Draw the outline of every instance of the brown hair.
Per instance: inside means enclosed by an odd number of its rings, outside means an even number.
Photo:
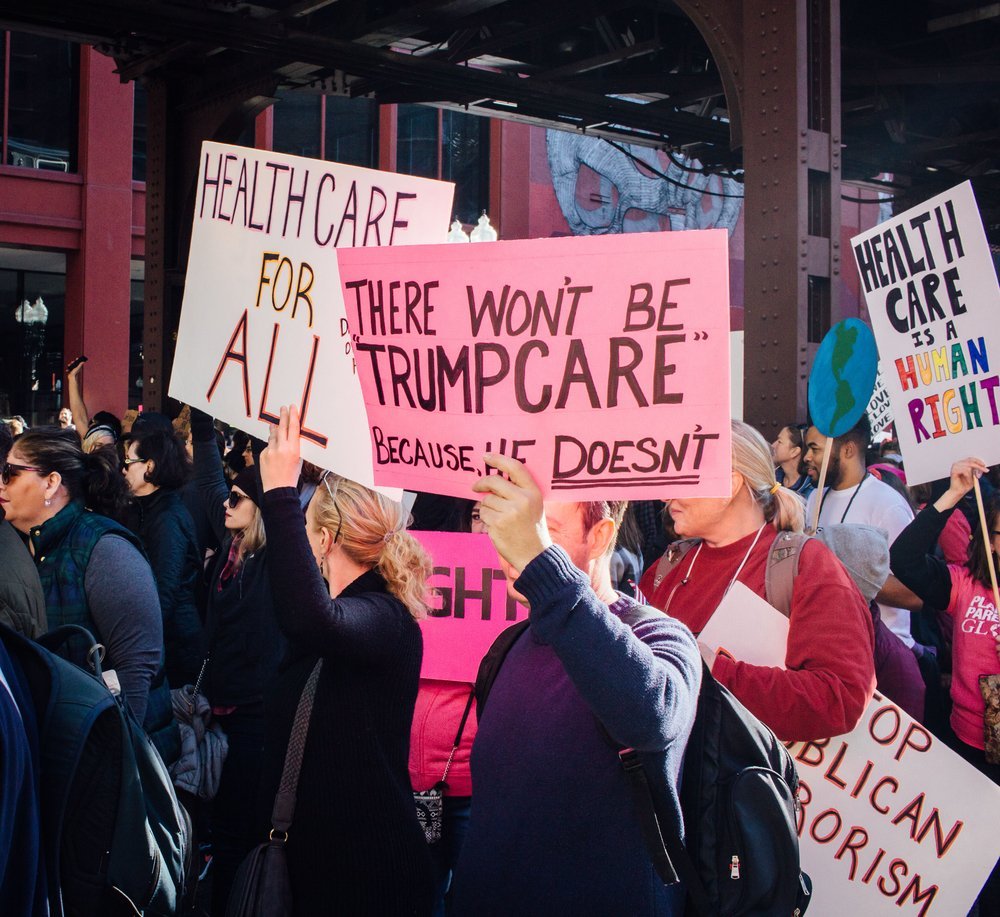
[[[628,505],[628,501],[590,501],[580,503],[584,534],[589,533],[594,526],[603,519],[611,519],[615,526],[615,537],[611,539],[606,553],[610,555],[614,551],[619,533]]]
[[[981,525],[978,521],[972,532],[968,549],[967,562],[967,568],[973,577],[988,588],[992,588],[986,544],[992,545],[992,532],[999,529],[1000,521],[1000,501],[994,493],[989,497],[984,496],[984,512],[988,527],[988,531],[984,535]],[[997,553],[992,551],[994,568],[997,569],[998,563]]]
[[[326,473],[312,499],[316,524],[340,535],[336,539],[348,558],[362,566],[377,567],[386,582],[389,591],[405,605],[413,618],[420,619],[427,615],[427,578],[431,575],[432,564],[422,546],[406,530],[409,518],[404,506],[355,482],[332,473]]]

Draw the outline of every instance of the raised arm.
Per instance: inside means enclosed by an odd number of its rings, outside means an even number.
[[[612,612],[605,600],[618,600],[600,566],[607,561],[602,551],[613,535],[613,523],[601,536],[598,525],[591,530],[595,539],[590,569],[596,578],[578,568],[562,548],[553,544],[548,531],[541,494],[529,472],[518,461],[489,453],[484,460],[501,473],[482,478],[472,489],[483,495],[480,512],[501,559],[520,574],[514,586],[529,600],[531,629],[556,652],[566,671],[594,713],[615,740],[641,751],[662,751],[691,728],[700,682],[701,662],[693,636],[683,625],[667,617],[638,625],[635,632]]]
[[[375,662],[393,658],[410,614],[390,597],[381,593],[343,598],[331,598],[314,558],[305,530],[305,523],[295,486],[270,487],[265,491],[262,510],[267,538],[266,563],[278,624],[288,639],[327,657],[347,657]]]
[[[222,543],[226,538],[224,501],[229,491],[223,470],[222,461],[217,448],[214,425],[211,417],[202,411],[191,408],[191,422],[193,453],[193,481],[206,516],[218,541]]]
[[[932,504],[928,504],[890,546],[890,564],[893,574],[906,586],[935,608],[946,609],[951,603],[951,577],[946,563],[932,553],[935,545],[956,506],[973,487],[976,477],[989,469],[981,459],[970,457],[957,462],[952,466],[948,489]]]
[[[267,561],[269,578],[279,625],[289,640],[306,645],[323,656],[346,656],[374,661],[392,660],[406,627],[413,626],[409,613],[397,600],[380,591],[343,598],[332,598],[320,573],[308,538],[296,488],[301,466],[298,410],[281,407],[279,423],[272,428],[267,447],[261,454],[259,465],[264,496],[262,510],[267,539]]]
[[[617,742],[640,751],[663,751],[675,740],[688,734],[694,717],[702,670],[701,660],[694,637],[683,624],[665,615],[638,624],[634,632],[596,595],[586,576],[559,546],[551,546],[528,563],[514,586],[529,600],[531,629],[555,651],[569,676],[597,718]]]
[[[90,425],[90,416],[83,398],[80,377],[84,364],[80,363],[67,372],[67,380],[66,387],[69,407],[73,417],[73,422],[82,441]]]

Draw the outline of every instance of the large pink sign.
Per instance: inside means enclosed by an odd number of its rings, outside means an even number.
[[[499,633],[511,624],[527,616],[527,609],[507,597],[505,577],[499,566],[497,554],[488,536],[474,534],[413,531],[414,535],[431,555],[434,571],[428,583],[433,589],[430,615],[421,622],[424,641],[421,677],[453,681],[474,682],[480,662]]]
[[[376,484],[468,497],[472,483],[487,472],[482,453],[501,452],[525,461],[548,498],[568,500],[718,496],[730,494],[728,237],[723,229],[384,249],[344,249],[337,252],[354,352],[368,415]]]

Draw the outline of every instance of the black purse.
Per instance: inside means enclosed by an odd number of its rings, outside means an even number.
[[[464,729],[474,698],[474,689],[470,694],[450,753],[441,780],[428,790],[413,793],[417,816],[424,833],[427,844],[435,844],[441,841],[443,826],[443,792],[447,785],[447,777],[455,754],[459,746]]]
[[[323,660],[319,659],[313,668],[298,702],[281,778],[272,813],[272,827],[267,841],[257,846],[242,863],[237,873],[226,911],[226,917],[291,917],[293,912],[292,897],[285,846],[295,809],[297,786],[314,701]]]

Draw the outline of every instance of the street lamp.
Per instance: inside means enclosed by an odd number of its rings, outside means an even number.
[[[30,361],[30,412],[34,424],[35,402],[35,394],[38,389],[37,362],[44,348],[45,328],[48,317],[48,310],[40,295],[32,305],[25,299],[15,310],[15,319],[23,328],[25,351]]]

